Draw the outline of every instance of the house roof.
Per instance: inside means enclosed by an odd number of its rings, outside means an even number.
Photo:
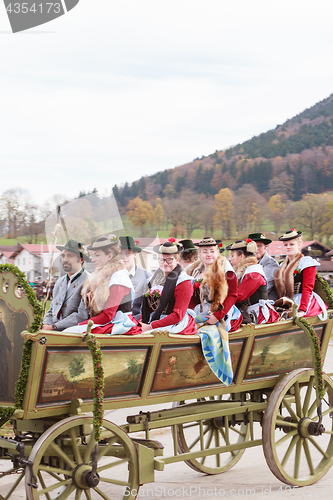
[[[17,248],[17,246],[7,246],[3,245],[5,246],[0,246],[0,254],[2,254],[8,259],[10,259],[13,253]]]
[[[333,261],[328,261],[322,260],[321,259],[319,268],[317,269],[319,273],[326,272],[333,272]]]
[[[16,257],[23,249],[27,250],[30,254],[40,256],[42,252],[44,254],[49,252],[49,247],[47,244],[43,244],[43,248],[41,244],[19,244],[19,246],[13,248],[15,248],[15,249],[11,256],[12,259]]]
[[[267,248],[267,251],[271,256],[286,255],[284,248],[283,242],[281,241],[272,241]],[[304,241],[301,248],[303,250],[307,249],[310,246],[315,246],[323,250],[323,252],[325,256],[329,255],[329,253],[325,253],[330,250],[330,248],[326,246],[315,240],[310,240],[312,241]]]

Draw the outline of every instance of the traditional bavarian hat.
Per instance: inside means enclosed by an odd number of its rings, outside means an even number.
[[[215,246],[219,246],[220,242],[221,243],[223,242],[220,240],[216,240],[211,237],[207,237],[207,236],[203,238],[197,243],[194,243],[195,246],[200,247]]]
[[[174,255],[178,254],[182,252],[184,247],[181,243],[177,243],[174,238],[171,238],[170,240],[164,243],[163,244],[154,246],[153,249],[154,252],[160,254],[167,254]],[[171,240],[175,240],[173,241],[169,241]]]
[[[197,249],[194,245],[192,240],[190,239],[186,239],[182,240],[179,240],[179,243],[183,245],[183,253],[189,253],[195,251],[197,251]]]
[[[284,232],[286,233],[278,238],[279,241],[286,241],[298,238],[299,237],[303,234],[301,231],[297,231],[294,229]]]
[[[134,240],[132,236],[120,236],[119,239],[121,245],[121,249],[126,249],[131,250],[135,252],[140,253],[142,252],[142,247],[141,249],[138,245],[139,242],[137,242]]]
[[[90,259],[83,252],[84,249],[82,244],[72,239],[69,239],[67,243],[63,246],[59,245],[55,247],[60,250],[60,251],[65,250],[76,254],[83,257],[84,261],[89,262],[90,262]]]
[[[101,249],[108,247],[113,246],[119,243],[119,241],[118,237],[112,234],[108,236],[109,237],[103,236],[99,237],[93,244],[87,247],[88,250],[93,251]]]
[[[272,241],[271,239],[264,237],[266,236],[262,233],[253,233],[249,234],[248,238],[251,239],[256,242],[261,242],[265,245],[267,245],[271,243]]]
[[[243,250],[249,253],[255,254],[257,250],[257,246],[255,242],[252,239],[248,238],[248,239],[244,241],[242,240],[238,240],[234,243],[233,244],[228,246],[227,249],[230,250]]]

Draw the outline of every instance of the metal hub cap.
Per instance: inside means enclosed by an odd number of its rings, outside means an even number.
[[[92,471],[92,466],[84,463],[77,466],[74,470],[72,476],[73,483],[79,488],[83,489],[87,489],[96,487],[99,483],[100,479],[97,473]]]

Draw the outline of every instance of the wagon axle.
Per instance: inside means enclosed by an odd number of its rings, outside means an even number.
[[[322,435],[325,431],[325,428],[323,424],[318,422],[314,422],[308,417],[304,417],[299,421],[298,426],[298,432],[299,436],[305,438],[311,436],[318,436]]]

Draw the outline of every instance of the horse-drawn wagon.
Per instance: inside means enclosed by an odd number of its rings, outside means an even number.
[[[1,426],[10,420],[13,436],[0,438],[0,456],[11,464],[0,479],[12,474],[13,482],[5,495],[2,487],[0,498],[14,498],[17,485],[24,479],[28,499],[94,499],[135,498],[140,485],[154,481],[154,472],[163,470],[166,464],[184,461],[196,471],[208,474],[224,473],[239,461],[246,448],[262,445],[268,465],[277,478],[290,485],[309,485],[319,480],[333,464],[333,383],[330,377],[321,372],[333,326],[333,310],[329,308],[327,320],[321,322],[318,318],[289,320],[267,325],[248,325],[229,336],[229,343],[234,377],[228,388],[211,371],[203,354],[199,336],[170,335],[166,330],[134,336],[104,335],[88,336],[40,330],[36,327],[40,312],[22,277],[18,273],[1,270],[0,303],[5,334],[11,342],[11,347],[4,347],[7,359],[0,369],[1,380],[7,379],[9,389],[1,393],[0,412]],[[100,420],[102,403],[104,411],[132,407],[132,413],[123,425],[118,426],[106,419]],[[152,430],[171,428],[173,454],[164,457],[162,444],[152,438]],[[165,405],[165,409],[142,412],[139,407],[156,404]],[[258,438],[256,428],[258,422],[262,427],[262,436]],[[20,376],[16,358],[22,358]],[[322,289],[322,297],[332,306]],[[104,402],[101,396],[104,382]]]

